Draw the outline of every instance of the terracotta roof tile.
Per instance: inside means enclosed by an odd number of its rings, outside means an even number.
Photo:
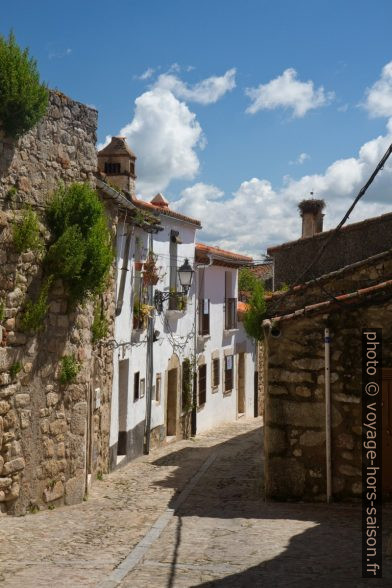
[[[220,257],[226,258],[229,260],[248,263],[252,263],[253,259],[252,257],[247,256],[226,250],[213,246],[205,244],[198,242],[200,243],[196,243],[196,255],[205,255],[209,254],[214,255],[214,254]]]

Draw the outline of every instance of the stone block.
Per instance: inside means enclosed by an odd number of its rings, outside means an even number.
[[[52,422],[51,422],[49,426],[50,430],[51,433],[55,436],[65,433],[67,431],[68,427],[66,420],[56,420]]]
[[[351,450],[354,448],[354,440],[353,436],[347,433],[342,433],[338,435],[336,443],[338,447],[346,449]]]
[[[5,414],[10,410],[11,406],[8,402],[4,400],[0,400],[0,415],[4,415]]]
[[[301,397],[310,397],[311,395],[311,391],[308,387],[302,386],[297,386],[295,389],[296,396],[297,395]]]
[[[22,429],[25,429],[29,427],[31,423],[31,411],[29,410],[22,410],[20,413],[20,425]]]
[[[85,477],[83,473],[82,473],[68,480],[65,485],[65,503],[68,505],[78,504],[78,503],[82,502],[85,492]]]
[[[22,408],[28,406],[30,403],[30,395],[28,394],[16,394],[15,397],[15,404],[17,408]]]
[[[86,430],[87,418],[87,402],[78,402],[74,407],[71,417],[71,432],[78,435],[84,435]]]
[[[269,427],[267,436],[266,441],[266,449],[269,454],[278,454],[283,452],[287,447],[286,433],[281,429]]]
[[[46,488],[43,493],[43,498],[46,503],[56,500],[60,498],[64,495],[64,486],[62,482],[61,481],[57,481],[54,485],[53,487]]]
[[[25,467],[25,460],[21,457],[14,459],[6,463],[5,464],[3,468],[3,475],[8,475],[24,469]]]
[[[269,402],[268,420],[267,424],[275,423],[280,426],[288,425],[322,429],[325,425],[325,408],[324,403],[316,402],[294,401],[281,398],[276,398],[270,397]],[[332,407],[332,423],[335,428],[342,422],[342,418],[336,407]]]
[[[269,459],[268,474],[266,480],[266,492],[268,497],[284,499],[291,498],[303,498],[305,487],[305,470],[303,465],[295,458],[274,457]]]
[[[300,445],[307,447],[311,447],[323,444],[325,443],[325,431],[307,431],[301,435],[299,441]]]
[[[344,475],[347,476],[357,476],[361,477],[362,473],[360,469],[350,465],[346,464],[343,464],[339,466],[339,472]]]
[[[2,490],[6,489],[10,487],[12,483],[12,479],[9,477],[2,477],[4,478],[0,478],[0,490]]]
[[[46,397],[46,402],[48,407],[50,407],[55,406],[58,402],[59,398],[57,393],[53,392],[49,392]]]
[[[293,363],[294,367],[305,370],[313,371],[317,371],[323,369],[325,365],[324,359],[305,358],[293,361]]]

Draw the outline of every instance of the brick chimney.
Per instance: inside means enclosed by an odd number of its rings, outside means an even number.
[[[325,203],[324,200],[310,198],[312,199],[305,199],[300,202],[298,206],[302,219],[302,238],[311,237],[314,235],[323,231],[323,219],[324,215],[322,212],[325,207]]]
[[[135,182],[136,178],[135,171],[135,166],[136,156],[129,147],[126,141],[125,137],[112,137],[111,142],[98,153],[98,170],[106,175],[110,181],[120,189],[130,193],[133,196],[135,196]]]

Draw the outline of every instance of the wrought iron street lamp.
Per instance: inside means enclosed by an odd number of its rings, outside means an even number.
[[[154,294],[154,303],[155,307],[159,313],[163,311],[163,302],[166,300],[180,299],[187,295],[191,286],[193,278],[194,271],[189,263],[188,259],[185,259],[185,262],[177,269],[180,283],[182,288],[182,292],[163,292],[157,289]]]

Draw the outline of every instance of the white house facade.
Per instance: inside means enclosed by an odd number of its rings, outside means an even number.
[[[117,282],[115,330],[113,345],[113,377],[110,432],[110,465],[112,469],[160,444],[212,428],[217,424],[234,420],[242,415],[253,416],[254,378],[254,345],[237,321],[238,269],[251,263],[251,258],[196,243],[196,234],[202,223],[170,209],[162,194],[158,194],[148,203],[135,198],[135,157],[123,138],[117,137],[98,154],[100,177],[98,185],[114,198],[123,199],[123,212],[117,226],[116,247]],[[180,282],[180,268],[193,269],[193,282],[185,294]]]

